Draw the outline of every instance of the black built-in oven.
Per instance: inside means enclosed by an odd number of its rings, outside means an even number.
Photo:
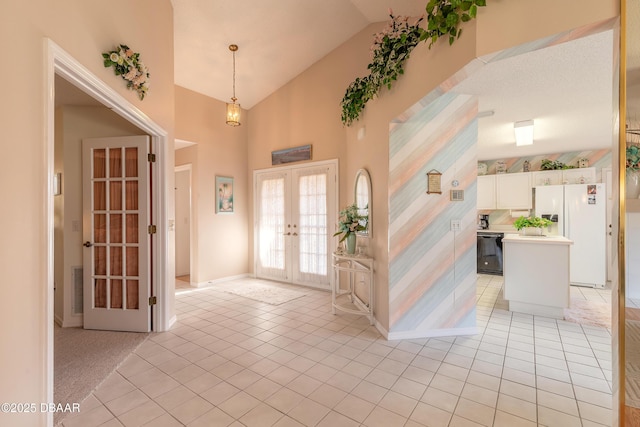
[[[477,233],[477,272],[485,274],[502,275],[503,273],[503,249],[502,240],[504,236],[504,233],[483,232],[479,231]]]

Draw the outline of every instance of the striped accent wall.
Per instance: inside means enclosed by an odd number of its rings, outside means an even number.
[[[401,124],[393,125],[390,135],[389,220],[389,268],[390,336],[416,336],[455,335],[457,330],[463,333],[474,333],[476,324],[475,306],[476,290],[476,245],[477,101],[470,96],[447,93],[442,95]],[[434,169],[442,173],[442,194],[426,194],[426,173]],[[464,201],[452,202],[449,195],[453,180],[459,180],[458,189],[464,190]],[[460,231],[451,231],[451,220],[460,220]]]
[[[450,90],[485,64],[611,29],[615,19],[590,25],[484,56],[471,62],[397,117],[390,123],[389,210],[389,339],[470,334],[476,333],[476,263],[477,101],[469,96],[452,94]],[[442,173],[442,195],[426,194],[426,173],[434,168]],[[610,162],[610,152],[578,153],[591,160],[591,166],[597,167]],[[453,179],[460,181],[459,189],[465,190],[464,202],[449,202],[449,192]],[[461,220],[461,231],[451,232],[451,220]],[[516,160],[509,167],[514,168],[522,167]],[[570,160],[560,155],[556,158],[566,162]]]

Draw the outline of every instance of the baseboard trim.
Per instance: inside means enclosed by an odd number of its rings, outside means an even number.
[[[386,336],[387,340],[417,339],[426,338],[430,338],[448,336],[458,336],[475,335],[479,333],[478,327],[471,327],[469,328],[459,328],[439,329],[424,331],[413,331],[389,332]]]
[[[177,322],[177,315],[173,315],[169,320],[167,326],[168,327],[164,330],[166,331],[170,330]]]
[[[60,326],[64,328],[73,327],[80,327],[82,328],[84,326],[83,317],[82,315],[75,315],[70,318],[63,320],[56,316],[54,320]]]

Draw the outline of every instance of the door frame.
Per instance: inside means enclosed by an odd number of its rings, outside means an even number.
[[[194,260],[194,245],[195,237],[194,233],[193,208],[192,189],[193,183],[193,177],[192,164],[190,163],[174,167],[174,174],[180,172],[188,172],[189,180],[189,274],[191,278],[193,276]],[[176,217],[175,221],[179,220]],[[194,281],[190,279],[191,283]]]
[[[254,220],[253,229],[253,270],[252,277],[257,277],[257,271],[259,250],[258,245],[259,241],[256,237],[258,233],[259,220],[258,215],[258,192],[256,179],[258,174],[283,171],[291,171],[295,169],[300,169],[318,167],[325,165],[333,165],[335,172],[335,183],[334,206],[339,207],[340,180],[339,177],[339,163],[338,159],[331,159],[322,161],[310,162],[253,170],[253,216]],[[328,239],[333,239],[335,246],[337,239],[332,232]],[[330,287],[332,282],[332,271],[329,269],[328,273],[330,281]]]
[[[55,75],[62,77],[143,131],[150,135],[152,151],[156,154],[156,167],[152,168],[151,177],[154,183],[152,191],[152,210],[158,231],[151,247],[153,252],[151,275],[155,288],[152,294],[158,296],[160,302],[152,312],[153,331],[167,331],[175,321],[175,315],[169,318],[169,308],[175,296],[168,292],[167,279],[171,265],[168,261],[168,229],[162,225],[167,223],[167,198],[166,191],[167,179],[164,165],[168,156],[168,132],[158,125],[140,110],[112,88],[102,81],[52,40],[45,37],[43,41],[44,63],[45,68],[43,74],[45,128],[44,133],[44,165],[45,173],[42,185],[45,189],[46,223],[42,225],[46,232],[47,275],[46,288],[46,297],[41,311],[45,313],[46,332],[44,341],[46,352],[43,369],[46,373],[46,387],[47,401],[53,402],[54,362],[53,363],[54,327],[54,195],[53,189],[55,128]],[[47,425],[53,425],[53,412],[47,413]]]

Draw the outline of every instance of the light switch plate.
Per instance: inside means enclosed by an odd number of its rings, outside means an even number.
[[[450,190],[450,200],[453,201],[463,201],[464,199],[464,190]]]

